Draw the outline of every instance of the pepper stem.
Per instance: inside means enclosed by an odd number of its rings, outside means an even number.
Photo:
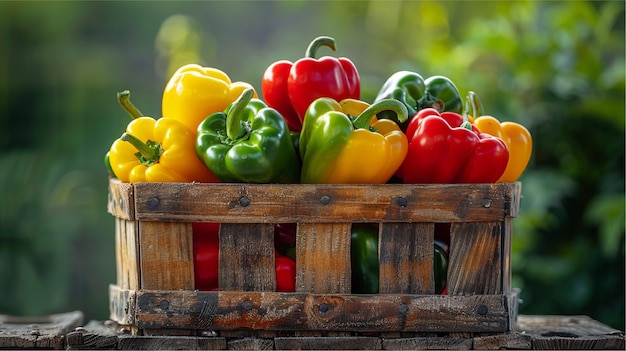
[[[316,53],[320,46],[328,46],[331,50],[336,51],[336,43],[334,38],[326,36],[321,36],[316,38],[311,42],[307,48],[305,55],[306,58],[315,58]]]
[[[125,90],[117,93],[117,99],[120,104],[125,111],[131,116],[131,118],[135,119],[143,116],[143,115],[139,110],[130,100],[130,92],[129,90]]]
[[[472,91],[469,91],[466,97],[462,115],[463,119],[461,126],[467,129],[472,130],[472,126],[469,120],[469,115],[470,111],[474,118],[478,118],[482,115],[483,111],[482,105],[476,93]]]
[[[408,111],[405,105],[399,101],[395,99],[383,99],[371,105],[367,108],[358,116],[357,116],[353,122],[355,129],[368,129],[370,126],[372,118],[377,114],[381,112],[390,110],[396,113],[398,122],[402,123],[406,121],[408,117]]]
[[[244,136],[248,133],[248,128],[242,123],[241,118],[242,112],[254,96],[254,92],[253,89],[247,88],[242,93],[231,105],[226,114],[226,134],[228,138],[232,140],[236,140]]]
[[[163,151],[160,143],[149,140],[145,143],[139,139],[132,135],[127,133],[123,133],[120,139],[130,143],[139,151],[135,154],[141,164],[148,166],[150,166],[158,162],[161,155]]]

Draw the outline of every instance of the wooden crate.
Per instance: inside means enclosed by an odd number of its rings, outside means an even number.
[[[377,335],[404,336],[413,333],[494,333],[511,331],[517,314],[517,293],[511,286],[511,221],[519,212],[521,183],[426,185],[363,185],[144,183],[129,184],[110,179],[108,211],[115,216],[117,281],[110,286],[110,319],[128,327],[134,335],[200,335],[207,332],[230,336],[256,336]],[[352,294],[350,271],[350,225],[356,222],[379,222],[380,293],[371,295]],[[219,291],[195,291],[191,222],[220,222]],[[273,223],[297,223],[296,256],[297,266],[296,293],[275,292]],[[447,295],[434,295],[434,279],[432,274],[434,223],[451,223]]]

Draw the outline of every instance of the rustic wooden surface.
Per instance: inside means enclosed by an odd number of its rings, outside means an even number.
[[[25,317],[5,315],[0,315],[0,349],[63,349],[65,346],[65,334],[73,330],[77,327],[83,325],[83,313],[79,311],[74,311],[66,313],[49,315],[40,317]]]
[[[161,350],[203,350],[250,350],[295,349],[310,350],[329,349],[422,350],[442,349],[453,350],[489,350],[504,349],[527,350],[554,349],[591,349],[624,350],[625,342],[624,332],[609,327],[586,316],[528,316],[520,315],[514,331],[503,333],[475,333],[465,336],[443,333],[423,333],[412,336],[399,335],[395,337],[376,335],[331,336],[268,336],[263,333],[242,333],[237,337],[227,338],[210,331],[203,332],[195,336],[134,336],[124,332],[123,327],[111,322],[92,322],[67,334],[65,348],[70,349],[97,349],[140,350],[144,349]]]
[[[319,223],[330,222],[334,223],[371,222],[463,222],[500,220],[505,217],[517,217],[519,210],[521,183],[409,185],[401,184],[367,185],[303,184],[157,183],[123,183],[111,178],[109,185],[109,212],[117,217],[134,220],[145,220],[191,222],[198,221],[240,223]]]

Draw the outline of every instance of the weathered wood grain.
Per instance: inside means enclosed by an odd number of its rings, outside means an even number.
[[[250,291],[276,291],[274,245],[274,226],[270,224],[243,224],[221,223],[220,231],[219,286],[221,290]]]
[[[117,285],[125,289],[139,289],[140,285],[140,280],[138,240],[138,222],[116,217],[115,219],[116,265],[116,277]]]
[[[350,256],[351,223],[298,223],[296,242],[296,291],[300,292],[323,293],[349,293],[351,289]]]
[[[395,293],[400,294],[434,294],[435,290],[433,272],[433,245],[434,223],[386,223],[382,225],[379,243],[380,281],[379,285],[381,294]]]
[[[119,189],[128,185],[112,179],[110,185],[111,203],[134,203],[134,212],[117,210],[115,206],[109,206],[109,212],[119,217],[141,220],[170,221],[196,221],[240,223],[349,222],[461,222],[500,220],[505,217],[516,217],[519,211],[520,183],[468,184],[417,184],[413,185],[397,184],[371,185],[299,184],[167,183],[133,183],[130,194]]]
[[[624,336],[624,332],[615,329],[605,325],[586,316],[542,316],[527,315],[523,316],[519,316],[515,331],[526,333],[532,337],[532,341],[533,349],[551,349],[555,350],[578,349],[615,349],[624,350],[625,345]]]
[[[502,257],[501,222],[471,222],[469,223],[452,223],[450,237],[450,246],[447,290],[449,295],[499,294],[503,293],[502,284]]]
[[[387,350],[469,350],[473,349],[472,338],[439,337],[433,336],[435,337],[421,337],[409,338],[387,339],[383,339],[383,348]]]
[[[134,320],[130,321],[141,329],[169,328],[227,330],[246,329],[276,331],[295,330],[356,331],[360,332],[373,331],[437,332],[442,330],[464,332],[500,332],[508,330],[508,301],[501,295],[448,296],[390,294],[386,295],[312,294],[302,293],[246,292],[152,291],[137,291]],[[119,292],[113,296],[123,298],[125,294]],[[118,306],[124,306],[126,302],[118,301]]]
[[[73,311],[67,313],[55,314],[39,317],[27,317],[4,315],[0,315],[0,349],[65,349],[65,334],[69,332],[83,323],[83,313],[80,311]]]
[[[142,289],[186,289],[191,290],[195,289],[193,259],[193,235],[191,223],[173,222],[161,222],[139,221],[139,229],[140,265],[141,269],[140,280]]]
[[[114,178],[109,179],[108,197],[107,208],[108,212],[116,217],[129,220],[134,220],[135,218],[134,184],[128,183],[124,183]]]
[[[275,339],[275,349],[278,350],[382,350],[382,343],[380,338],[374,337],[354,336],[352,337],[280,337]]]

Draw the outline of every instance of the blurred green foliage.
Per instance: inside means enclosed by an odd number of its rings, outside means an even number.
[[[372,101],[384,80],[396,70],[409,69],[426,76],[441,74],[453,79],[464,95],[470,89],[478,94],[489,115],[525,124],[534,136],[534,155],[521,180],[523,185],[522,215],[514,221],[512,262],[514,286],[522,288],[520,314],[585,314],[624,331],[624,183],[625,54],[624,1],[401,1],[308,1],[104,2],[4,2],[0,3],[0,195],[0,313],[30,315],[83,310],[88,320],[108,318],[108,284],[115,281],[114,228],[112,217],[106,213],[107,174],[102,162],[103,154],[129,121],[115,100],[115,92],[130,88],[135,104],[146,114],[159,118],[161,92],[171,72],[184,63],[194,62],[223,69],[234,80],[250,81],[259,91],[263,70],[278,59],[298,60],[313,37],[326,34],[337,39],[337,52],[319,53],[350,57],[362,74],[362,99]]]

